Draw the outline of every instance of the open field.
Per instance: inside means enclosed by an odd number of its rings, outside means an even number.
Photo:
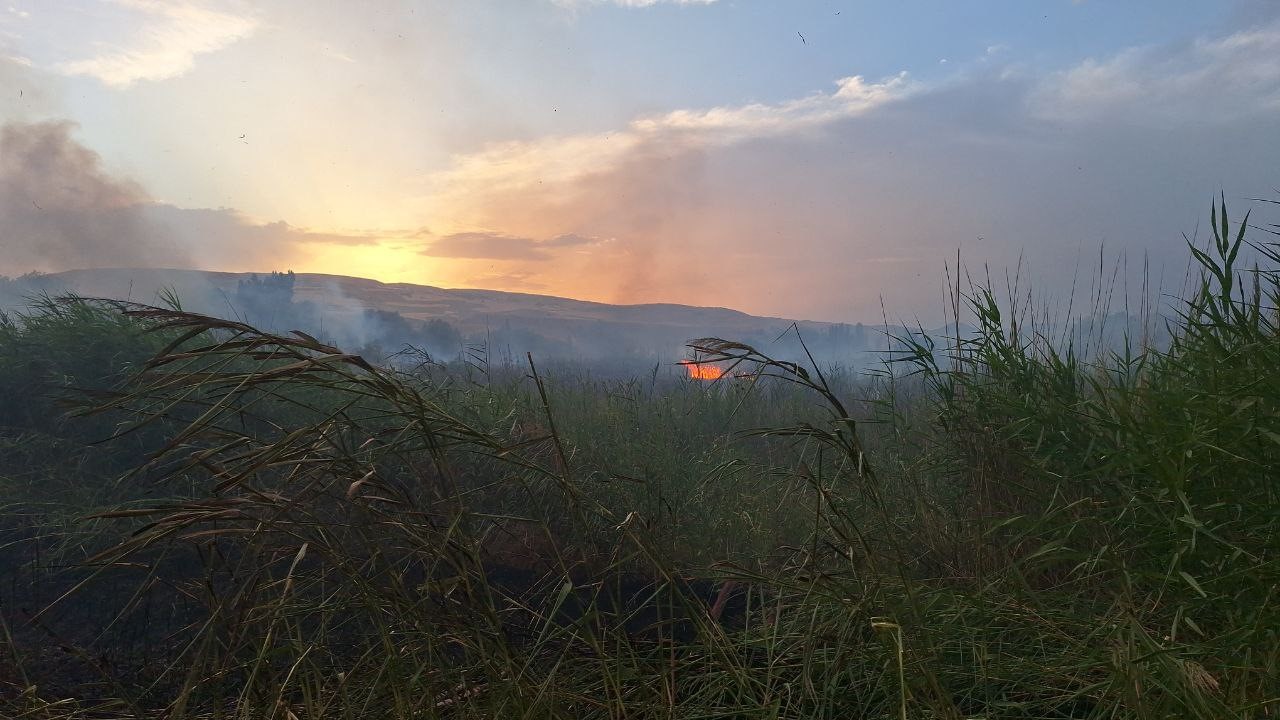
[[[605,379],[531,357],[510,365],[484,356],[386,369],[308,335],[268,334],[245,324],[174,310],[67,298],[43,300],[0,326],[0,715],[45,720],[80,718],[1271,718],[1280,713],[1280,484],[1280,256],[1214,207],[1211,245],[1193,249],[1201,280],[1178,305],[1166,345],[1088,351],[1043,332],[1035,308],[1000,301],[993,287],[956,282],[952,323],[978,328],[949,339],[904,335],[881,373],[865,374],[778,359],[735,338],[692,340],[692,356],[725,372],[711,383],[669,365],[630,380]]]

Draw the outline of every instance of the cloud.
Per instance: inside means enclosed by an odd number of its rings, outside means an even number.
[[[489,198],[511,193],[553,194],[571,189],[583,180],[635,162],[637,157],[670,157],[759,139],[783,136],[817,129],[836,121],[856,117],[914,94],[919,88],[903,73],[874,84],[857,75],[838,80],[834,91],[817,93],[778,104],[752,104],[696,110],[678,110],[661,115],[639,118],[620,131],[491,144],[478,153],[453,158],[450,168],[428,178],[433,191],[429,200],[430,211],[452,219],[455,225],[486,226],[485,218],[469,213],[469,209]]]
[[[572,247],[595,244],[601,241],[597,238],[586,237],[573,233],[565,233],[552,238],[543,242],[542,245],[550,247]]]
[[[549,249],[575,247],[597,243],[598,239],[585,237],[570,233],[543,240],[519,237],[493,232],[466,232],[447,235],[434,240],[423,250],[421,254],[435,257],[469,259],[518,260],[544,261],[554,258]]]
[[[551,0],[555,4],[563,7],[574,8],[597,5],[612,5],[633,8],[641,8],[664,4],[679,5],[710,5],[718,0]]]
[[[538,280],[541,276],[536,272],[518,270],[510,272],[496,272],[475,274],[464,277],[463,281],[467,287],[478,288],[501,288],[506,291],[529,292],[545,292],[549,289],[545,282]]]
[[[1131,48],[1104,59],[1089,59],[1068,70],[1051,76],[1030,98],[1032,113],[1042,119],[1071,122],[1116,120],[1167,123],[1219,122],[1280,111],[1280,23],[1271,22],[1217,37],[1203,37],[1177,45]]]
[[[199,267],[227,266],[229,261],[242,265],[246,260],[262,265],[276,265],[275,259],[282,259],[298,247],[312,245],[366,246],[378,243],[383,235],[370,233],[351,234],[319,232],[293,226],[283,221],[256,223],[232,209],[199,209],[181,208],[161,203],[150,203],[140,209],[157,233],[178,245],[189,249]]]
[[[127,87],[139,81],[156,81],[181,76],[191,69],[197,56],[217,51],[251,35],[258,23],[251,17],[213,9],[197,2],[170,2],[166,0],[112,0],[127,16],[127,21],[137,29],[124,43],[101,43],[96,54],[90,57],[58,63],[54,68],[64,75],[92,77],[111,87]]]

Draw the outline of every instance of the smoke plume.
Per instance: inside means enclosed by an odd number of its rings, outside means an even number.
[[[73,124],[65,121],[48,121],[35,123],[8,123],[0,132],[0,253],[7,271],[48,270],[95,266],[178,267],[190,265],[188,255],[163,237],[163,231],[145,216],[151,200],[143,189],[135,183],[113,177],[103,169],[100,156],[72,139]]]

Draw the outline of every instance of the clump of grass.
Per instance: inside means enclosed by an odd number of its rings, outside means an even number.
[[[930,346],[916,342],[909,357],[940,398],[938,421],[954,455],[955,475],[982,532],[968,541],[986,557],[980,577],[988,588],[999,587],[1043,621],[1061,623],[1059,633],[1091,638],[1072,662],[1096,677],[1088,698],[1095,714],[1123,712],[1135,717],[1265,717],[1279,695],[1275,638],[1280,622],[1272,590],[1277,582],[1277,504],[1274,470],[1280,460],[1279,387],[1270,368],[1278,361],[1276,310],[1280,287],[1274,247],[1246,243],[1247,216],[1233,229],[1224,202],[1214,206],[1210,248],[1190,247],[1200,269],[1198,286],[1171,327],[1172,343],[1166,350],[1131,347],[1086,359],[1007,320],[987,287],[966,296],[980,329],[939,364]],[[1271,267],[1240,271],[1236,261],[1250,248]]]

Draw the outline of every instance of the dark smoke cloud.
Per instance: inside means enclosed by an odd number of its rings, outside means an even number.
[[[100,157],[71,138],[72,122],[48,121],[30,124],[9,122],[0,132],[0,252],[8,269],[21,268],[55,269],[96,266],[188,266],[189,256],[162,237],[159,229],[145,215],[144,210],[150,199],[138,184],[112,177],[102,167]]]
[[[20,274],[31,270],[54,271],[78,268],[111,267],[216,269],[230,265],[240,269],[275,269],[287,266],[301,244],[365,244],[377,241],[373,236],[310,232],[282,222],[255,225],[230,209],[187,209],[156,202],[136,182],[112,176],[103,168],[100,156],[71,137],[76,125],[65,120],[33,123],[10,122],[0,129],[0,274]]]

